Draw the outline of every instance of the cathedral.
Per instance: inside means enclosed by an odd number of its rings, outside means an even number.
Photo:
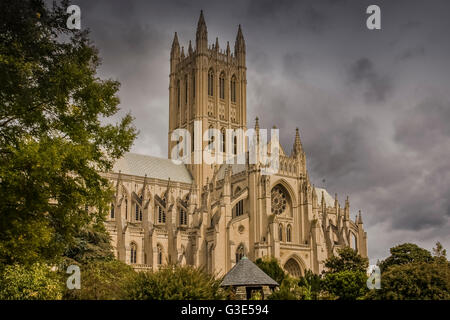
[[[325,260],[336,253],[337,248],[349,246],[367,258],[367,238],[360,211],[353,222],[350,218],[350,204],[347,196],[344,207],[324,189],[317,187],[310,181],[306,166],[306,159],[298,128],[293,139],[293,146],[289,155],[279,146],[278,171],[272,174],[263,174],[261,166],[248,161],[238,164],[177,163],[171,160],[171,151],[176,143],[171,137],[174,130],[183,129],[194,135],[194,123],[200,124],[202,131],[213,128],[223,133],[228,129],[247,129],[246,105],[246,47],[241,25],[238,29],[233,52],[228,42],[225,48],[220,48],[218,39],[210,46],[204,16],[201,11],[197,27],[195,44],[189,42],[186,50],[181,46],[175,33],[170,54],[168,159],[131,153],[126,154],[116,162],[112,171],[103,174],[112,184],[115,191],[106,225],[117,258],[131,265],[137,270],[156,270],[159,266],[171,263],[200,267],[217,276],[224,276],[244,255],[253,261],[268,256],[277,258],[281,266],[292,276],[300,277],[307,269],[319,274],[323,269]],[[194,155],[202,152],[209,142],[202,141],[199,145],[193,143],[186,151]],[[260,130],[257,117],[253,128],[257,134]],[[221,148],[225,149],[229,144],[222,143]]]

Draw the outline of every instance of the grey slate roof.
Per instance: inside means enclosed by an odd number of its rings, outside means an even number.
[[[123,157],[117,160],[113,168],[113,172],[118,173],[119,171],[124,174],[139,176],[143,177],[146,175],[150,178],[155,178],[164,180],[168,180],[185,183],[192,183],[193,180],[188,170],[184,164],[176,164],[171,161],[173,160],[132,153],[126,153]]]
[[[273,286],[278,286],[279,284],[262,271],[259,267],[246,257],[243,257],[225,276],[220,286],[260,286],[264,285]]]

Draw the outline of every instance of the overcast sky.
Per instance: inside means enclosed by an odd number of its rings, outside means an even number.
[[[338,193],[339,201],[344,204],[345,196],[349,194],[352,219],[360,208],[368,238],[369,255],[372,263],[389,255],[389,248],[399,243],[414,242],[430,250],[437,240],[450,250],[450,77],[450,1],[353,1],[349,0],[277,1],[256,0],[250,1],[76,1],[72,2],[80,6],[82,28],[89,28],[95,45],[99,48],[103,63],[100,69],[100,77],[119,79],[122,114],[129,111],[136,117],[135,124],[141,132],[131,151],[162,157],[167,157],[169,52],[174,32],[178,32],[180,43],[186,48],[189,40],[194,40],[200,9],[204,10],[210,44],[218,35],[221,48],[225,48],[227,40],[234,45],[238,24],[242,25],[247,51],[247,110],[248,126],[253,128],[255,116],[259,116],[261,128],[270,128],[275,124],[280,130],[280,140],[289,154],[294,140],[295,128],[299,127],[311,179],[317,185],[326,187],[330,194]],[[381,6],[381,30],[367,30],[365,9],[372,3]]]

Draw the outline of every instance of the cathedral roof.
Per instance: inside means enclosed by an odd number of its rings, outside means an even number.
[[[225,276],[220,286],[261,286],[265,285],[272,286],[278,286],[279,284],[275,281],[259,268],[259,267],[246,257],[243,257]]]
[[[217,179],[220,180],[224,179],[225,173],[225,169],[229,166],[230,166],[232,171],[232,175],[233,175],[246,171],[247,167],[247,165],[245,164],[234,164],[228,165],[226,164],[222,164],[219,169],[217,175]]]
[[[168,180],[185,183],[191,184],[193,180],[188,170],[184,164],[176,164],[171,161],[173,160],[150,156],[132,153],[126,153],[123,157],[117,160],[113,168],[113,172],[118,173],[119,171],[124,174],[139,176],[143,177],[146,175],[150,178],[155,178],[163,180]]]
[[[316,187],[316,193],[318,198],[318,202],[320,205],[322,196],[322,192],[323,190],[326,205],[328,206],[326,207],[334,207],[334,198],[328,193],[326,189]]]

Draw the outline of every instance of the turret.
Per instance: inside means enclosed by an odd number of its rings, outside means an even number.
[[[216,37],[215,47],[214,47],[216,52],[219,52],[219,44],[218,37]]]
[[[299,130],[300,129],[296,128],[295,141],[294,140],[293,151],[293,155],[296,156],[301,156],[303,152],[303,149],[302,144],[300,139]]]
[[[358,225],[362,225],[363,224],[361,210],[359,210],[355,223]]]
[[[197,53],[206,53],[208,48],[207,29],[202,9],[200,15],[198,22],[197,30],[196,35],[196,49]]]
[[[344,209],[345,213],[344,218],[347,222],[349,219],[350,209],[349,200],[348,196],[347,195],[345,202],[345,207]]]
[[[190,57],[193,53],[192,44],[191,45],[191,40],[189,40],[188,53]]]
[[[180,56],[180,48],[178,40],[177,32],[175,32],[174,37],[172,44],[170,56],[170,63],[171,71],[172,73],[175,69],[177,63],[178,63]]]
[[[245,53],[246,51],[245,46],[245,42],[242,31],[241,26],[242,25],[239,25],[235,45],[235,55],[238,61],[238,65],[242,67],[245,67],[246,63],[245,62]]]

